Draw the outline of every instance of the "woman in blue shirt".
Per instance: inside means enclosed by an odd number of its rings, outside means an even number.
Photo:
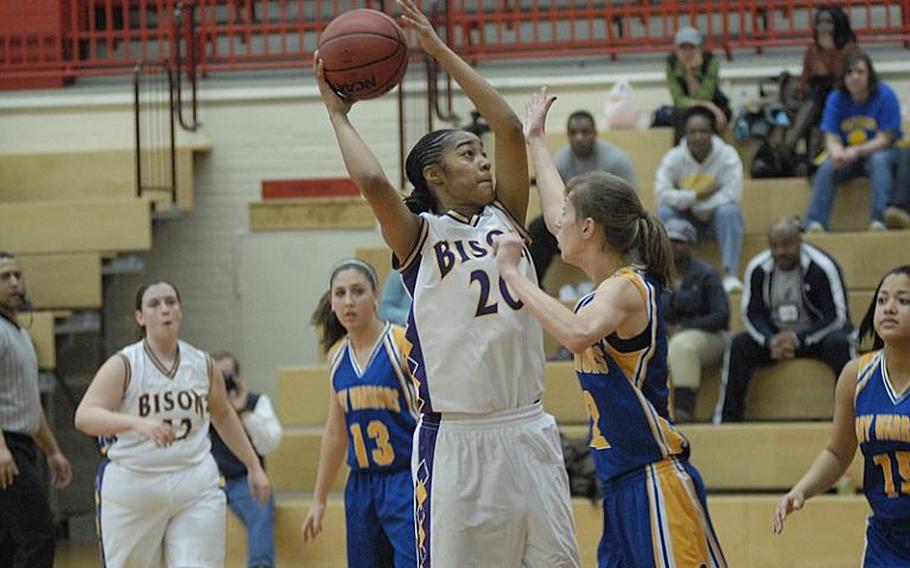
[[[814,232],[826,230],[833,205],[836,185],[858,175],[869,175],[872,189],[872,205],[870,230],[884,230],[883,216],[894,186],[894,172],[898,151],[893,144],[901,135],[901,122],[899,102],[893,90],[879,78],[868,55],[862,52],[848,56],[845,62],[845,72],[839,88],[828,96],[822,121],[822,130],[826,138],[826,145],[829,155],[816,173],[811,203],[807,216],[807,231]]]

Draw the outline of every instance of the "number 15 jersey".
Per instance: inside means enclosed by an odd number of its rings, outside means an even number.
[[[418,387],[421,412],[483,414],[528,406],[540,399],[543,391],[543,336],[540,324],[508,288],[499,273],[491,242],[496,235],[510,233],[528,237],[522,226],[512,218],[500,203],[494,202],[468,219],[453,210],[443,215],[422,213],[420,235],[412,251],[399,265],[404,283],[413,300],[408,319],[407,338],[411,345],[408,360]],[[536,283],[536,273],[526,249],[518,267],[522,275]]]

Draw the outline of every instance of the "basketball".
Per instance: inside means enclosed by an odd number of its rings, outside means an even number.
[[[337,93],[350,100],[360,100],[379,97],[399,84],[406,72],[408,60],[408,49],[404,33],[393,18],[379,11],[368,9],[356,9],[339,15],[327,25],[319,39],[318,45],[319,55],[323,59],[325,78]]]

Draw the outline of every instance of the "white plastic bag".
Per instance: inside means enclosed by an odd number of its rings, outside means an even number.
[[[607,129],[629,129],[638,127],[641,117],[641,108],[636,100],[632,86],[627,80],[623,79],[615,84],[609,92],[604,104],[604,116]]]

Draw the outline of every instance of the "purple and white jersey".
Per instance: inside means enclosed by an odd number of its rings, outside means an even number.
[[[413,300],[408,319],[406,338],[411,345],[408,361],[417,384],[421,413],[451,413],[484,414],[531,405],[542,397],[544,356],[542,327],[529,311],[508,288],[499,275],[491,241],[497,234],[514,233],[528,239],[527,233],[499,202],[494,202],[469,219],[454,211],[441,215],[423,212],[419,238],[410,254],[399,264],[404,283]],[[523,275],[536,283],[536,273],[526,248],[518,268]]]

